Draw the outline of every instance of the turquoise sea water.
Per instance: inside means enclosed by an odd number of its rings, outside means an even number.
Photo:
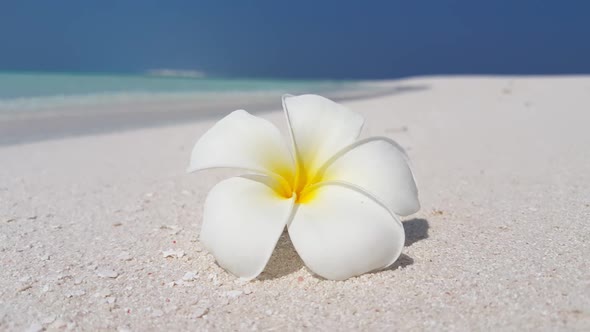
[[[0,110],[11,110],[59,107],[64,105],[99,104],[118,102],[176,100],[205,98],[212,95],[243,93],[297,93],[331,91],[354,86],[355,82],[333,81],[299,80],[235,79],[203,78],[181,78],[144,75],[71,74],[65,73],[0,73]]]

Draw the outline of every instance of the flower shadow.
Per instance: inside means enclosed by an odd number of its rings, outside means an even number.
[[[281,235],[270,259],[263,272],[258,276],[257,280],[267,280],[279,278],[290,274],[297,271],[302,268],[304,264],[295,249],[286,229]]]
[[[419,241],[423,240],[428,238],[428,231],[430,227],[428,221],[425,219],[413,218],[415,219],[408,220],[403,223],[406,238],[405,241],[405,246],[408,247]],[[391,271],[408,266],[414,264],[414,259],[407,255],[402,253],[395,263],[385,269],[373,272],[374,273],[378,273],[384,271]]]
[[[296,251],[286,229],[281,235],[274,251],[264,271],[258,276],[257,280],[270,280],[280,278],[300,270],[305,265]],[[405,246],[408,247],[417,242],[428,238],[429,222],[425,219],[415,218],[403,222],[404,230],[406,235]],[[386,269],[372,272],[376,273],[393,270],[414,264],[414,259],[406,254],[401,254],[397,261]],[[310,271],[309,271],[315,278],[323,279]]]
[[[430,227],[428,221],[425,219],[413,218],[415,219],[408,220],[403,222],[403,225],[406,237],[405,242],[405,246],[408,247],[419,241],[423,240],[428,238],[428,231]]]
[[[372,273],[377,273],[385,271],[391,271],[396,270],[399,268],[403,268],[410,265],[414,264],[414,259],[411,257],[405,254],[401,254],[399,258],[397,259],[395,263],[384,269],[375,271]]]

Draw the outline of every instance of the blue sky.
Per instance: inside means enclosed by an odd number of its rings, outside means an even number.
[[[435,74],[535,74],[590,73],[590,1],[406,1],[171,1],[109,1],[49,1],[3,0],[0,4],[0,70],[20,71],[117,72],[139,72],[153,68],[198,69],[215,76],[236,77],[319,78],[383,78]]]

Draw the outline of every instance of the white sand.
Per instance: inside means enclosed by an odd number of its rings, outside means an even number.
[[[211,118],[199,123],[0,147],[0,330],[49,329],[94,330],[299,330],[307,328],[325,330],[590,330],[590,84],[590,78],[479,78],[425,78],[399,81],[387,84],[424,87],[397,94],[347,102],[348,107],[367,116],[365,135],[383,135],[395,139],[408,150],[416,172],[423,208],[417,215],[406,218],[407,246],[398,264],[392,269],[340,282],[320,280],[308,274],[285,236],[261,279],[242,284],[214,264],[213,258],[201,249],[198,238],[203,201],[210,187],[227,174],[217,172],[188,175],[184,173],[193,143],[213,122]],[[281,112],[263,115],[285,128]]]

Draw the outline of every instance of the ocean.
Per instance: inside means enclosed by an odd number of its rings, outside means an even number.
[[[297,94],[302,93],[327,93],[357,88],[358,83],[354,81],[242,79],[167,77],[149,75],[54,73],[0,72],[0,110],[3,114],[18,112],[52,110],[72,107],[81,109],[85,106],[91,107],[130,103],[187,102],[196,102],[223,98],[236,95],[247,96],[279,95],[285,93]]]

